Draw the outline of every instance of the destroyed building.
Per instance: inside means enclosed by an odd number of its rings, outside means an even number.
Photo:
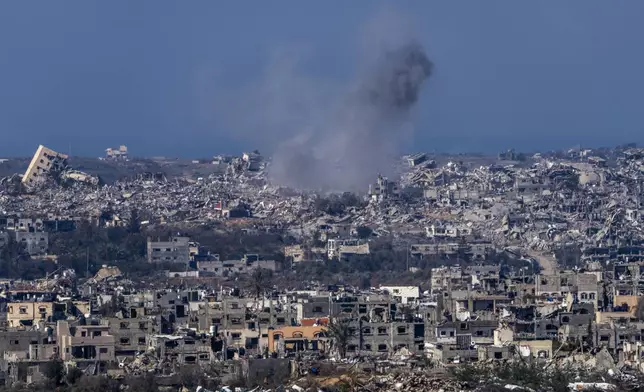
[[[418,165],[427,161],[427,155],[424,153],[418,153],[408,157],[407,159],[409,166],[413,168],[414,167]]]
[[[644,194],[641,177],[644,153],[632,150],[606,152],[592,151],[583,156],[605,158],[605,164],[579,162],[544,154],[521,163],[469,163],[461,157],[445,159],[427,155],[423,162],[408,162],[400,180],[382,178],[370,189],[371,202],[339,196],[335,207],[316,209],[316,194],[274,186],[265,177],[262,168],[254,172],[248,164],[252,157],[231,159],[229,170],[193,180],[153,174],[129,176],[111,184],[88,187],[77,182],[70,187],[47,186],[28,195],[0,193],[0,238],[19,237],[34,257],[47,252],[47,240],[90,224],[128,231],[133,210],[143,214],[138,230],[148,237],[146,258],[149,263],[178,263],[182,272],[160,271],[158,281],[136,286],[125,272],[107,263],[86,281],[70,273],[56,273],[32,284],[40,290],[12,290],[13,282],[5,282],[6,340],[15,334],[15,349],[8,345],[2,368],[12,381],[36,378],[39,367],[60,350],[67,350],[64,359],[123,376],[146,373],[175,374],[182,365],[225,364],[237,361],[314,357],[327,364],[369,357],[376,367],[409,360],[431,364],[436,367],[514,361],[522,358],[559,364],[583,349],[588,361],[607,355],[622,368],[644,370],[639,343],[643,338],[640,311],[644,255]],[[241,242],[264,233],[279,236],[283,258],[244,252],[233,256],[215,253],[188,237],[152,238],[147,226],[176,234],[179,227],[203,227],[216,232],[235,232]],[[383,252],[383,242],[402,257],[390,271],[362,275],[387,280],[355,287],[292,279],[292,271],[354,267],[353,258],[370,262],[373,253]],[[244,282],[259,268],[273,271],[277,281],[251,295]],[[351,335],[341,353],[329,332],[337,322],[346,322]],[[398,274],[410,282],[396,281]]]
[[[50,173],[55,173],[64,169],[66,165],[67,155],[58,153],[42,145],[40,145],[33,157],[21,181],[28,186],[32,186],[42,181]]]
[[[107,148],[106,150],[105,159],[116,160],[127,160],[129,156],[128,154],[128,150],[127,146],[123,145],[122,145],[117,148]]]
[[[232,276],[236,274],[248,274],[257,269],[263,269],[278,272],[282,266],[274,260],[265,260],[260,258],[259,255],[248,254],[243,256],[240,260],[218,260],[220,259],[199,261],[197,264],[197,268],[200,272],[204,272],[212,274],[216,276]]]
[[[369,247],[369,243],[367,242],[355,239],[327,239],[327,254],[329,259],[335,259],[333,258],[343,259],[351,255],[366,255],[370,253]]]
[[[147,238],[147,259],[149,263],[169,262],[187,265],[190,261],[190,239],[187,237],[171,237],[168,239],[157,238],[156,241],[149,237]]]
[[[18,231],[15,233],[16,239],[15,237],[16,242],[25,246],[25,250],[32,256],[38,255],[42,255],[46,254],[48,249],[49,243],[49,233],[44,231],[38,232]]]
[[[370,184],[368,194],[375,201],[379,201],[390,198],[397,198],[400,194],[400,190],[398,185],[395,181],[391,181],[387,178],[379,175],[375,184]]]

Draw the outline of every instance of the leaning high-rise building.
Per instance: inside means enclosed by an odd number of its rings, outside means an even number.
[[[68,157],[67,155],[58,153],[40,144],[30,163],[22,179],[22,183],[28,186],[36,184],[50,172],[64,168],[65,162]]]

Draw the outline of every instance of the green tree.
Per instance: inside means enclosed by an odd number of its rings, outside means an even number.
[[[65,380],[68,385],[73,385],[77,383],[81,378],[83,376],[83,372],[77,367],[72,367],[67,370],[65,377]]]
[[[53,387],[58,386],[62,384],[66,374],[64,364],[62,360],[57,358],[46,363],[43,370],[43,375],[45,376],[48,385]]]
[[[0,276],[11,278],[22,278],[23,272],[27,263],[29,263],[31,259],[23,244],[19,243],[12,238],[11,238],[0,251]],[[33,277],[23,277],[28,279]]]

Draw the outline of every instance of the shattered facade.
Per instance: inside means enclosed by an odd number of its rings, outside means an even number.
[[[147,244],[147,258],[149,263],[172,262],[170,263],[188,264],[190,261],[190,239],[187,237],[171,237],[168,239],[157,238],[156,242],[152,238],[148,237]]]
[[[378,178],[378,184],[364,191],[371,198],[338,198],[326,204],[314,193],[274,186],[265,176],[263,166],[253,166],[255,153],[231,159],[225,170],[195,180],[150,173],[122,179],[111,184],[85,183],[78,177],[71,186],[48,186],[29,194],[0,193],[0,238],[15,237],[33,256],[46,254],[48,236],[63,235],[87,224],[129,229],[133,209],[146,215],[140,226],[211,225],[218,230],[236,230],[243,243],[247,236],[275,234],[291,242],[278,244],[285,261],[246,252],[227,260],[187,237],[148,238],[146,259],[151,263],[178,263],[182,272],[163,272],[167,288],[137,287],[119,268],[106,264],[87,279],[80,279],[73,270],[58,272],[32,284],[39,290],[11,290],[17,283],[7,282],[2,303],[6,310],[6,340],[15,336],[15,348],[8,345],[2,367],[11,381],[36,379],[37,368],[57,354],[86,368],[95,364],[96,373],[175,375],[179,367],[187,365],[231,367],[243,371],[249,358],[272,367],[271,361],[310,357],[325,365],[366,357],[378,368],[418,360],[438,368],[465,363],[510,363],[524,359],[562,364],[572,361],[609,364],[620,372],[644,370],[641,357],[644,326],[639,307],[644,288],[644,170],[644,152],[632,149],[607,152],[593,151],[574,159],[544,154],[518,163],[478,162],[414,156],[403,158],[401,181]],[[366,261],[381,249],[382,238],[402,257],[397,267],[422,286],[393,281],[361,288],[312,282],[294,282],[290,270],[313,264],[319,269],[336,257],[342,267],[356,259]],[[245,282],[259,269],[270,271],[283,281],[250,295]],[[342,350],[331,330],[344,322],[349,335]],[[31,373],[21,370],[26,363],[34,369]]]
[[[28,186],[32,186],[42,181],[49,173],[61,171],[66,165],[67,155],[58,153],[42,145],[40,145],[33,157],[21,181]]]

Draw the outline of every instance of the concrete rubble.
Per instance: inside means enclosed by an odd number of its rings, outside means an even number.
[[[67,361],[81,360],[110,363],[110,373],[121,377],[149,374],[162,377],[177,377],[183,365],[232,367],[222,385],[240,378],[263,385],[253,390],[314,391],[341,387],[347,390],[388,391],[473,391],[498,390],[533,391],[519,381],[490,376],[469,383],[450,374],[451,369],[470,364],[495,367],[536,362],[544,375],[564,368],[578,371],[566,386],[573,390],[620,388],[638,383],[644,370],[644,315],[639,308],[644,289],[644,150],[631,147],[539,154],[529,159],[509,150],[496,160],[477,157],[463,163],[458,156],[445,157],[416,154],[405,159],[400,178],[378,176],[363,196],[284,188],[269,182],[268,165],[257,152],[215,160],[222,170],[204,177],[171,176],[163,172],[145,172],[104,185],[97,177],[68,167],[64,156],[41,146],[35,157],[51,157],[57,170],[33,171],[0,179],[0,212],[7,232],[0,239],[7,245],[10,231],[27,245],[47,240],[39,214],[111,227],[127,225],[134,214],[145,224],[173,227],[215,223],[292,235],[296,243],[284,247],[285,266],[249,253],[237,260],[221,260],[185,235],[146,241],[147,263],[173,259],[183,267],[164,275],[167,279],[136,286],[118,267],[104,265],[77,285],[81,272],[60,268],[31,284],[31,292],[12,280],[5,283],[6,342],[27,331],[35,338],[10,347],[7,362],[23,362],[22,352],[38,348],[28,360],[38,365],[57,352]],[[350,255],[368,256],[376,247],[379,236],[406,250],[407,265],[392,272],[422,272],[422,285],[371,287],[370,281],[357,288],[348,283],[292,282],[295,262],[322,262]],[[269,287],[263,295],[249,296],[240,286],[242,280],[263,267],[301,287]],[[331,330],[344,322],[350,334],[341,348]],[[276,373],[285,374],[280,387],[265,387]],[[93,351],[80,342],[91,336],[96,338]],[[17,379],[28,373],[14,370],[11,376]],[[123,165],[132,164],[129,158],[117,160]],[[25,224],[21,218],[38,218]],[[598,373],[583,373],[591,367]]]
[[[384,391],[433,391],[454,392],[466,390],[469,386],[465,383],[438,377],[431,374],[425,371],[402,373],[391,375],[378,377],[374,377],[366,381],[362,386],[363,390]]]
[[[28,211],[44,211],[61,216],[82,216],[126,222],[135,208],[151,223],[193,222],[200,223],[252,216],[256,224],[278,228],[296,226],[309,234],[322,224],[348,222],[355,226],[368,226],[378,234],[392,233],[434,237],[429,229],[439,229],[443,238],[468,236],[488,240],[498,248],[520,245],[522,256],[546,255],[571,246],[582,247],[584,261],[602,260],[602,252],[644,239],[642,216],[644,154],[640,148],[611,152],[605,159],[615,163],[611,166],[574,160],[567,157],[541,156],[530,164],[488,164],[476,165],[450,161],[438,165],[435,160],[424,161],[408,169],[401,177],[401,194],[354,206],[347,206],[339,216],[315,209],[316,193],[283,188],[270,184],[257,155],[231,159],[222,174],[195,179],[177,178],[168,179],[163,176],[140,176],[100,185],[97,178],[69,169],[63,171],[60,177],[71,181],[65,186],[50,184],[30,193],[15,193],[15,176],[0,180],[0,213],[21,215]]]

